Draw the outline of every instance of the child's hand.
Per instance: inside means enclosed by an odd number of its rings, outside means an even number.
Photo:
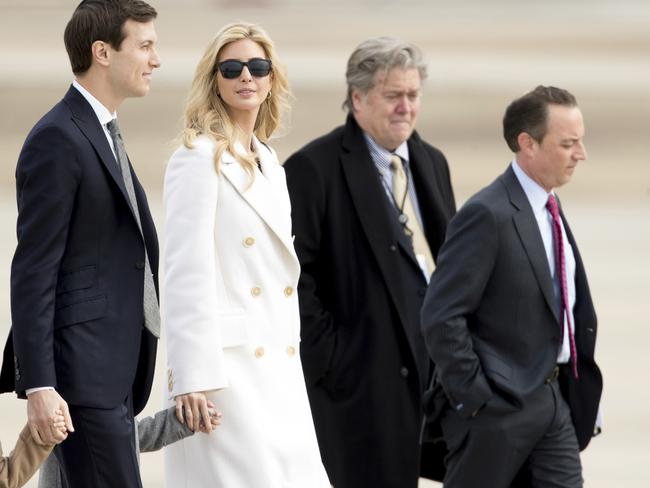
[[[210,421],[213,430],[221,424],[221,420],[222,414],[216,410],[214,403],[209,400],[207,402],[208,412],[210,416]],[[206,429],[204,427],[201,423],[201,431],[206,433]]]
[[[52,423],[51,427],[56,444],[60,444],[62,442],[67,438],[68,434],[67,428],[65,423],[65,419],[61,410],[57,410],[54,417],[52,419]]]

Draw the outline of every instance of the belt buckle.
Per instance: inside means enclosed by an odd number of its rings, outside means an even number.
[[[559,367],[557,364],[553,369],[550,375],[545,379],[545,383],[548,384],[556,380],[559,376]]]

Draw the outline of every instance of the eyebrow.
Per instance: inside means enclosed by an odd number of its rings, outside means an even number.
[[[416,89],[409,89],[405,90],[391,89],[384,89],[383,93],[388,94],[407,94],[416,93],[421,91],[422,90],[418,88]]]
[[[571,137],[566,137],[561,139],[560,141],[561,143],[568,142],[575,143],[573,142],[578,142],[583,137],[577,137],[569,136]]]

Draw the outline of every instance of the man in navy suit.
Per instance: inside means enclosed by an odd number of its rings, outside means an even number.
[[[52,415],[57,410],[63,410],[70,436],[55,452],[61,464],[67,487],[142,487],[136,456],[133,417],[146,405],[152,382],[159,325],[157,306],[158,243],[144,191],[130,166],[116,120],[116,110],[126,98],[147,95],[152,73],[160,64],[156,50],[155,9],[140,0],[85,0],[77,7],[65,30],[64,40],[75,78],[65,97],[31,129],[19,157],[16,173],[18,212],[17,230],[18,242],[11,269],[12,330],[5,352],[0,388],[27,397],[29,429],[38,443],[53,444]]]
[[[570,181],[578,163],[586,158],[583,118],[574,96],[564,89],[540,86],[509,104],[503,120],[504,136],[515,157],[505,172],[489,185],[471,198],[451,221],[422,309],[422,326],[427,348],[436,365],[438,390],[447,403],[440,420],[447,447],[445,488],[491,487],[504,488],[515,486],[575,488],[583,486],[579,451],[585,448],[593,435],[602,388],[602,377],[594,358],[597,321],[582,260],[570,228],[558,204],[555,189]]]

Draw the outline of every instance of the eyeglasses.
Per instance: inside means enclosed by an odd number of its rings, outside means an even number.
[[[272,64],[270,59],[254,58],[246,62],[233,59],[229,59],[221,62],[218,64],[218,68],[224,78],[229,79],[236,79],[242,72],[244,67],[247,67],[251,75],[259,78],[268,76],[272,69]]]

